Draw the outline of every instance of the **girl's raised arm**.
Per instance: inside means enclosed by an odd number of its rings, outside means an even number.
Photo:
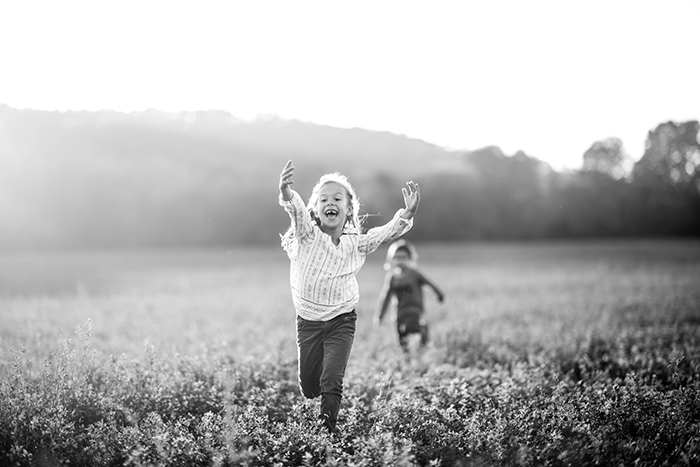
[[[293,178],[293,173],[295,168],[292,161],[293,160],[289,160],[282,171],[280,176],[279,187],[283,200],[288,201],[292,199],[292,192],[290,186],[294,183]]]
[[[420,201],[420,189],[418,184],[412,181],[406,183],[406,187],[402,188],[402,192],[406,206],[404,212],[400,215],[405,219],[411,219],[415,214],[418,208]]]
[[[314,225],[309,213],[305,208],[303,201],[297,192],[292,190],[291,186],[294,182],[293,178],[294,168],[293,162],[289,160],[280,175],[279,185],[280,193],[280,204],[290,216],[291,224],[289,228],[281,238],[282,246],[290,255],[294,254],[295,246],[313,234],[314,230]]]

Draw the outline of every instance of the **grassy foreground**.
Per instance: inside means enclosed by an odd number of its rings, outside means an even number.
[[[341,435],[333,438],[315,428],[319,401],[302,399],[297,388],[293,314],[287,287],[288,262],[279,250],[157,254],[66,256],[40,260],[11,256],[0,257],[0,277],[20,270],[27,281],[0,296],[0,465],[161,466],[314,465],[699,465],[700,455],[700,242],[616,242],[445,246],[419,245],[420,267],[446,291],[448,301],[441,306],[428,299],[432,339],[430,349],[401,354],[391,326],[376,327],[370,322],[382,279],[383,250],[374,255],[359,275],[362,299],[340,417]],[[62,288],[51,274],[32,270],[32,264],[52,264],[70,286]]]

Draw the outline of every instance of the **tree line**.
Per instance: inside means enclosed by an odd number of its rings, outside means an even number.
[[[508,157],[497,147],[489,147],[460,155],[472,170],[466,174],[441,173],[427,176],[421,183],[424,192],[419,221],[415,225],[413,234],[416,238],[436,240],[578,238],[605,237],[700,236],[700,154],[699,125],[696,120],[682,123],[666,122],[649,132],[644,155],[631,166],[620,140],[616,138],[594,143],[583,156],[581,170],[562,174],[552,170],[545,164],[520,152]]]
[[[325,172],[337,170],[347,174],[360,195],[367,228],[387,221],[403,203],[400,189],[408,178],[420,183],[423,197],[414,228],[408,235],[416,241],[442,241],[700,235],[700,150],[698,121],[666,122],[649,131],[645,154],[633,164],[616,137],[594,143],[583,156],[580,170],[559,173],[545,163],[520,151],[510,157],[494,146],[472,151],[454,152],[399,135],[355,129],[347,130],[278,119],[243,123],[222,112],[167,114],[153,111],[131,114],[111,112],[44,112],[13,109],[0,105],[0,248],[73,248],[215,246],[277,243],[289,220],[276,201],[279,170],[289,158],[299,167],[294,188],[306,199],[315,181]]]

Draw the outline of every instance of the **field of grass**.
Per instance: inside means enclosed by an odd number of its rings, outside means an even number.
[[[288,285],[288,261],[280,248],[186,251],[0,253],[0,465],[160,466],[303,465],[700,465],[700,241],[618,241],[504,244],[418,245],[421,269],[447,293],[444,305],[427,296],[427,315],[431,328],[432,345],[422,351],[413,345],[409,356],[400,351],[392,324],[374,326],[372,317],[383,278],[384,249],[372,255],[359,275],[361,293],[356,338],[346,376],[338,437],[315,430],[319,400],[305,401],[297,389],[294,317]]]

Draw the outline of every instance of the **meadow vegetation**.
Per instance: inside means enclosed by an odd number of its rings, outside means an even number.
[[[700,242],[694,241],[618,241],[444,245],[418,244],[421,267],[447,294],[444,305],[427,298],[432,343],[425,351],[412,344],[409,356],[400,351],[392,325],[374,326],[372,317],[382,282],[383,249],[372,256],[358,277],[362,293],[356,338],[346,376],[338,437],[316,429],[318,400],[304,400],[297,387],[294,318],[288,286],[288,261],[280,249],[243,249],[216,251],[45,253],[40,256],[8,252],[0,255],[0,277],[8,278],[0,290],[0,465],[158,466],[437,465],[700,465]]]

